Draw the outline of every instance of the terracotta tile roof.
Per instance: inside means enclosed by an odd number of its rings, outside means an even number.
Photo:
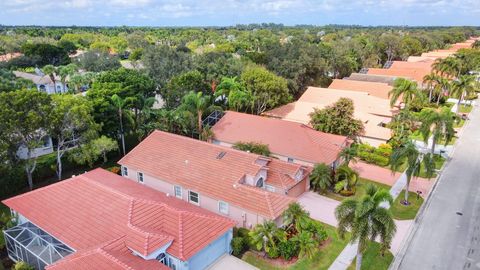
[[[263,169],[269,170],[269,166],[281,161],[267,158],[254,154],[208,143],[186,137],[160,131],[155,131],[117,163],[142,172],[154,178],[173,184],[177,184],[187,189],[195,191],[211,198],[224,201],[243,209],[253,212],[270,219],[274,219],[280,216],[283,212],[294,199],[245,184],[240,184],[246,175],[255,176]],[[293,176],[302,166],[294,164],[288,164],[288,170],[281,172]],[[264,182],[268,184],[270,180],[268,174]],[[268,162],[267,166],[262,166],[259,162]],[[221,158],[218,157],[224,152]]]
[[[387,140],[391,138],[391,130],[380,126],[381,123],[389,123],[395,111],[391,109],[388,100],[372,96],[367,93],[333,89],[323,88],[309,87],[298,101],[280,107],[264,113],[264,115],[305,124],[309,124],[310,120],[309,114],[316,108],[321,109],[336,102],[339,98],[344,97],[352,99],[354,103],[355,109],[354,116],[362,121],[365,127],[365,134],[362,136]]]
[[[347,137],[319,132],[306,125],[289,121],[229,111],[228,110],[222,118],[212,129],[215,139],[225,142],[233,144],[237,142],[256,142],[268,145],[271,152],[277,154],[313,163],[323,163],[330,164],[336,160],[342,148],[347,142]]]
[[[387,69],[377,68],[372,68],[368,69],[368,74],[383,75],[401,77],[417,81],[417,83],[422,84],[423,80],[423,77],[431,72],[431,68],[394,68],[392,67]],[[406,63],[410,63],[412,62],[408,62]]]
[[[180,259],[185,260],[189,258],[233,227],[235,222],[185,202],[144,186],[102,169],[97,169],[52,185],[5,200],[3,203],[24,216],[30,221],[78,252],[86,251],[122,237],[124,245],[145,256],[172,241],[166,252]],[[97,248],[95,253],[102,253]]]
[[[407,60],[407,62],[415,62],[432,61],[436,61],[434,60],[438,57],[428,56],[409,56]]]
[[[370,95],[385,99],[389,99],[388,94],[393,87],[386,83],[374,82],[363,81],[351,80],[346,80],[334,79],[328,88],[335,89],[364,92],[369,93]]]
[[[432,66],[435,60],[427,58],[421,61],[414,62],[402,61],[393,61],[393,62],[390,68],[394,69],[402,68],[411,69],[431,70]]]
[[[16,52],[14,53],[9,53],[1,55],[0,56],[0,62],[5,62],[18,57],[22,56],[23,54]]]
[[[52,265],[46,267],[47,270],[89,270],[93,269],[116,270],[131,270],[129,269],[144,270],[156,269],[161,270],[167,270],[170,268],[155,260],[145,260],[137,256],[133,256],[130,249],[125,244],[125,236],[110,242],[91,249],[79,251],[59,261]]]

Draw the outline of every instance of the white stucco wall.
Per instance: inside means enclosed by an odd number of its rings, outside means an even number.
[[[242,227],[251,228],[257,224],[262,223],[265,219],[264,217],[235,205],[232,205],[230,202],[226,201],[229,205],[229,214],[220,213],[218,205],[220,200],[215,198],[210,197],[210,195],[203,194],[199,191],[194,189],[190,191],[198,192],[199,196],[199,206],[217,214],[231,218],[235,221],[237,227]],[[174,184],[151,176],[144,173],[143,175],[144,183],[147,186],[168,194],[171,196],[175,196],[174,189]],[[128,166],[128,175],[126,177],[138,183],[137,176],[138,171]],[[188,188],[182,186],[182,197],[181,199],[188,202]]]

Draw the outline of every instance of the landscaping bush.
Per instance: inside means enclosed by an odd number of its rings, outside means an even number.
[[[280,256],[279,249],[278,247],[270,247],[267,252],[267,256],[272,259],[275,259],[279,257]]]
[[[234,237],[231,242],[232,252],[233,255],[237,257],[241,257],[242,254],[247,250],[247,246],[244,240],[244,238],[240,237]]]
[[[283,241],[279,243],[278,248],[280,256],[284,258],[285,260],[289,260],[294,257],[298,256],[299,248],[298,250],[298,245],[293,241],[289,239],[290,240]]]
[[[11,268],[14,270],[34,270],[34,267],[31,266],[25,262],[21,261],[17,261],[19,262],[16,262],[14,266]]]
[[[387,144],[382,144],[377,148],[374,147],[367,144],[359,144],[358,146],[357,155],[360,159],[366,162],[371,164],[375,164],[381,166],[386,166],[388,165],[389,159],[392,153],[392,149],[391,145]]]

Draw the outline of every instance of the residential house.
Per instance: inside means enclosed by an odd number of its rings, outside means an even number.
[[[215,214],[161,192],[152,189],[102,169],[97,169],[86,173],[3,201],[18,217],[18,225],[4,231],[8,255],[13,261],[23,260],[38,269],[59,270],[76,270],[99,269],[105,270],[128,269],[163,269],[190,270],[205,269],[224,254],[229,254],[234,221]]]
[[[422,86],[424,76],[431,73],[431,67],[417,67],[419,68],[402,67],[394,68],[393,66],[390,68],[369,68],[367,74],[380,75],[399,77],[411,80],[416,81],[419,86]],[[404,62],[407,63],[415,64],[419,62]]]
[[[377,82],[362,81],[352,80],[346,80],[334,79],[328,88],[334,89],[363,92],[367,93],[370,95],[384,99],[389,99],[389,93],[393,87],[387,83]]]
[[[352,80],[359,81],[372,82],[385,83],[391,86],[393,86],[394,81],[397,77],[396,76],[378,75],[371,74],[357,73],[353,73],[348,77],[343,78],[343,80]]]
[[[224,115],[211,129],[214,135],[212,143],[221,145],[231,147],[238,142],[255,142],[268,145],[270,151],[272,156],[284,161],[304,165],[312,166],[318,163],[324,163],[335,167],[339,162],[339,155],[343,148],[348,146],[349,142],[345,136],[330,134],[317,131],[311,127],[304,124],[266,117],[230,111],[227,111]]]
[[[144,140],[118,162],[122,167],[122,175],[134,181],[164,192],[195,205],[230,218],[236,221],[237,226],[251,227],[266,220],[274,220],[279,226],[283,223],[281,215],[290,203],[294,202],[295,198],[310,188],[308,178],[310,171],[309,167],[288,163],[283,161],[201,141],[186,137],[160,131],[155,131]]]
[[[310,115],[316,108],[321,109],[334,103],[342,97],[352,99],[355,108],[354,117],[362,121],[365,128],[365,133],[358,137],[361,141],[366,142],[374,146],[377,146],[388,141],[391,137],[391,130],[386,127],[387,126],[397,109],[390,108],[390,104],[389,100],[370,95],[366,92],[351,91],[345,90],[311,87],[308,88],[298,101],[293,102],[264,113],[267,116],[305,124],[310,124]]]
[[[18,71],[13,72],[17,77],[26,79],[32,81],[36,86],[39,91],[45,92],[49,94],[64,93],[68,91],[68,84],[63,84],[58,76],[55,76],[55,82],[53,82],[50,76],[39,73],[40,74],[35,74]]]

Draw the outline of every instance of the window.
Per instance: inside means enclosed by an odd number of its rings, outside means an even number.
[[[199,194],[197,192],[189,191],[189,202],[193,203],[194,204],[199,205]]]
[[[128,176],[128,168],[123,166],[122,167],[122,176]]]
[[[174,191],[175,197],[180,198],[181,200],[182,196],[182,188],[179,186],[174,186]]]
[[[166,265],[167,265],[167,259],[165,253],[162,253],[158,255],[156,259],[160,262]]]
[[[263,187],[264,181],[263,177],[259,178],[259,179],[256,184],[256,187]]]
[[[143,183],[144,182],[143,173],[142,172],[138,172],[137,177],[137,179],[139,183]]]
[[[225,202],[221,201],[219,201],[218,206],[219,211],[220,213],[228,215],[229,213],[229,204]]]
[[[294,161],[294,159],[289,157],[288,157],[287,161],[290,163],[293,163]]]

